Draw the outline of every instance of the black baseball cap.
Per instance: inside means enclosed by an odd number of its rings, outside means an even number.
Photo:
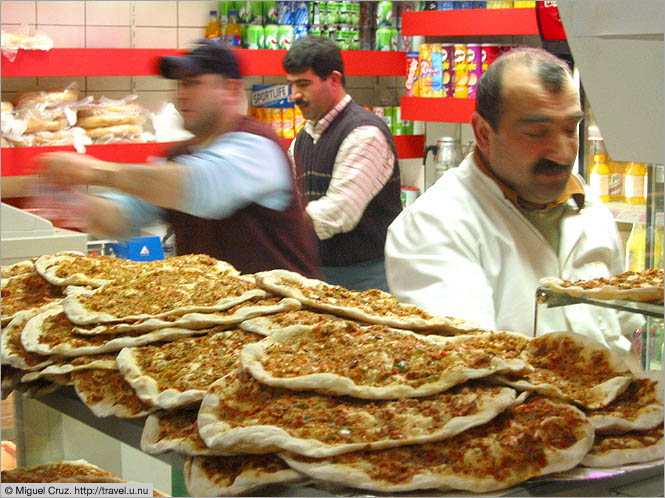
[[[166,56],[161,59],[159,66],[161,74],[168,79],[181,79],[186,76],[201,74],[219,74],[232,79],[242,79],[237,58],[230,49],[218,41],[206,39],[196,41],[196,46],[186,56]]]

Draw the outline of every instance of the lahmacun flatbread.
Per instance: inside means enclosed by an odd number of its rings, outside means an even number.
[[[224,450],[252,453],[265,453],[285,450],[312,457],[324,457],[359,450],[371,450],[422,443],[451,437],[470,428],[487,422],[514,403],[517,394],[514,390],[476,383],[463,384],[444,392],[427,397],[392,400],[364,400],[346,397],[325,395],[304,391],[294,391],[262,385],[246,372],[239,369],[213,383],[205,395],[198,414],[199,433],[207,446]]]
[[[570,469],[576,466],[592,446],[594,437],[593,427],[581,411],[570,405],[539,396],[533,396],[523,403],[502,413],[486,424],[469,429],[453,437],[436,442],[374,451],[359,451],[322,459],[318,459],[287,453],[278,454],[293,468],[315,479],[358,488],[391,493],[423,489],[456,489],[479,493],[490,492],[511,487],[533,477]]]
[[[610,432],[622,432],[636,430],[647,430],[663,424],[664,417],[663,402],[663,371],[650,370],[636,374],[628,388],[611,403],[603,408],[585,411],[593,424],[597,433]]]
[[[227,456],[235,453],[210,448],[206,446],[199,433],[197,421],[198,409],[183,409],[166,412],[154,413],[147,417],[144,426],[140,443],[141,450],[152,455],[160,454],[171,451],[190,456]]]
[[[373,324],[378,324],[417,331],[427,330],[433,332],[451,335],[471,332],[478,329],[478,324],[469,321],[448,317],[432,316],[423,309],[411,304],[401,303],[391,294],[375,289],[360,292],[329,284],[319,280],[307,278],[297,273],[286,270],[272,270],[255,274],[257,285],[273,293],[297,299],[307,306],[320,310]]]
[[[545,285],[557,292],[564,293],[574,296],[586,296],[591,298],[612,300],[619,299],[647,302],[662,301],[664,293],[664,269],[646,269],[640,272],[630,271],[605,278],[601,277],[587,280],[569,281],[554,277],[545,277],[540,280],[540,285]]]
[[[548,396],[569,401],[587,409],[596,409],[606,406],[627,389],[633,379],[632,375],[623,361],[618,355],[589,338],[572,332],[552,332],[531,340],[521,354],[522,358],[532,367],[532,371],[517,375],[496,375],[494,379],[520,390],[535,391]]]
[[[58,355],[68,357],[116,352],[126,347],[141,346],[161,341],[168,341],[199,334],[206,334],[207,330],[184,329],[173,327],[146,332],[138,332],[121,335],[113,334],[81,335],[74,333],[74,326],[61,308],[55,307],[48,311],[41,313],[28,321],[21,335],[21,341],[27,351],[43,355]]]
[[[15,276],[20,274],[27,273],[33,273],[35,267],[33,262],[30,260],[25,260],[9,265],[3,265],[1,268],[1,278],[3,279]]]
[[[161,318],[150,318],[124,323],[111,323],[93,326],[74,326],[75,333],[83,335],[108,334],[121,334],[150,331],[163,328],[174,327],[188,329],[203,329],[218,326],[235,326],[246,320],[264,315],[299,309],[301,306],[300,302],[291,298],[269,297],[264,299],[244,301],[225,310],[211,313],[189,313],[181,316],[173,315]]]
[[[54,309],[59,305],[55,304],[51,304],[39,308],[35,308],[18,312],[12,320],[2,329],[1,342],[1,353],[2,365],[8,365],[21,370],[39,370],[54,362],[58,358],[51,356],[45,356],[30,352],[25,349],[21,340],[22,332],[29,321],[36,316],[50,309]]]
[[[38,465],[19,467],[9,470],[3,470],[1,475],[3,483],[44,483],[57,482],[61,483],[72,482],[103,482],[112,483],[123,482],[120,478],[82,459],[73,461],[61,460]]]
[[[297,331],[285,330],[276,332],[258,342],[245,346],[240,354],[241,363],[258,381],[268,385],[297,390],[313,390],[324,394],[345,395],[368,399],[392,399],[436,394],[465,381],[498,373],[520,372],[527,367],[524,361],[517,359],[504,359],[482,350],[471,351],[460,346],[461,342],[448,341],[446,337],[417,334],[404,330],[391,329],[382,325],[363,326],[349,321],[340,326],[333,322]]]
[[[56,357],[52,363],[40,370],[27,373],[21,379],[22,382],[30,382],[42,377],[49,378],[58,375],[66,375],[79,370],[93,369],[118,370],[116,359],[117,354],[101,354],[99,355],[87,355],[59,360]]]
[[[61,289],[50,284],[35,272],[18,274],[15,277],[3,278],[1,284],[1,322],[3,327],[15,317],[18,312],[40,307],[53,302],[59,302],[63,300],[65,296]]]
[[[69,319],[75,324],[82,325],[112,322],[131,321],[150,318],[160,318],[172,315],[183,315],[188,313],[221,311],[245,301],[268,296],[266,292],[257,288],[251,279],[227,275],[219,275],[191,270],[186,272],[158,269],[151,273],[149,278],[134,280],[124,284],[112,284],[106,285],[92,292],[82,292],[67,296],[63,302],[63,308]]]
[[[199,404],[208,388],[214,381],[228,373],[239,365],[238,355],[244,345],[260,340],[261,336],[238,329],[220,331],[214,327],[207,335],[180,339],[168,343],[124,349],[119,353],[117,360],[120,371],[142,400],[151,405],[164,409],[171,409]]]
[[[265,455],[209,456],[190,457],[185,462],[184,470],[185,484],[187,490],[191,496],[238,496],[252,492],[271,484],[293,484],[303,481],[304,477],[298,472],[286,465],[283,460],[273,454]]]
[[[645,462],[663,459],[664,450],[663,439],[663,426],[645,431],[632,431],[619,434],[597,434],[592,448],[581,461],[582,465],[589,467],[614,467],[632,463]]]
[[[125,380],[118,370],[88,369],[71,372],[71,376],[76,393],[84,404],[98,417],[115,416],[121,418],[140,418],[155,412],[156,408],[149,405],[140,400],[132,388]]]
[[[243,321],[239,326],[244,330],[267,336],[278,330],[288,329],[289,330],[300,330],[304,327],[308,327],[331,322],[342,322],[346,319],[332,315],[304,309],[297,310],[265,315]]]

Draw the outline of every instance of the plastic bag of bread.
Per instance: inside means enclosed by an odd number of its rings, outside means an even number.
[[[40,131],[32,133],[26,133],[11,140],[13,145],[17,147],[55,146],[73,145],[77,152],[85,153],[85,145],[92,145],[92,140],[87,136],[86,131],[81,128],[75,127],[71,127],[60,130],[54,131]]]
[[[16,95],[13,100],[14,106],[16,110],[27,107],[36,108],[43,110],[50,107],[61,106],[75,106],[79,98],[79,90],[78,86],[75,82],[70,84],[65,89],[47,90],[22,92]]]
[[[68,127],[73,124],[67,117],[65,110],[60,106],[49,108],[29,107],[19,108],[14,114],[14,119],[20,120],[25,123],[25,129],[24,133],[32,133],[40,131],[57,131]]]
[[[12,62],[14,61],[19,49],[30,50],[50,50],[53,46],[53,41],[45,32],[31,28],[24,24],[15,33],[11,33],[4,30],[1,31],[1,49],[3,54]]]
[[[132,125],[143,124],[145,112],[143,108],[136,102],[137,95],[129,95],[124,98],[116,100],[102,97],[97,100],[84,105],[79,106],[78,115],[77,126],[87,129],[92,129],[119,126],[120,125]]]

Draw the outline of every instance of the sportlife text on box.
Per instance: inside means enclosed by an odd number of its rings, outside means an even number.
[[[261,106],[266,107],[276,107],[288,103],[290,92],[290,85],[282,84],[277,85],[253,85],[251,97],[251,105],[257,107]]]
[[[153,485],[149,483],[50,483],[46,484],[32,483],[3,483],[0,490],[2,496],[16,498],[28,498],[36,496],[48,498],[61,497],[73,498],[93,496],[103,498],[120,497],[127,498],[134,497],[138,498],[149,497],[153,495]]]

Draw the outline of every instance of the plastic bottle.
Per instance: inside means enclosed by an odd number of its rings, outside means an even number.
[[[224,39],[227,45],[231,48],[241,48],[242,32],[242,28],[238,22],[237,11],[234,9],[229,9],[229,21],[226,27],[224,35]]]
[[[594,161],[589,173],[589,183],[592,193],[604,202],[608,202],[609,198],[609,178],[610,170],[606,163],[606,156],[602,154],[595,154],[593,160]]]
[[[647,169],[646,164],[632,162],[627,164],[627,167],[625,177],[625,193],[626,201],[630,204],[646,204],[646,181]]]
[[[645,224],[641,223],[634,223],[627,242],[626,251],[626,271],[641,271],[645,269],[646,237],[646,233]]]
[[[654,246],[654,268],[664,269],[664,248],[663,244],[664,238],[664,228],[661,224],[660,226],[657,225],[655,229]]]
[[[216,10],[210,10],[210,19],[206,31],[205,36],[207,39],[220,40],[222,35],[221,29]]]
[[[616,161],[610,161],[608,166],[609,168],[609,181],[608,185],[609,201],[614,202],[621,202],[625,201],[624,187],[625,163]]]

